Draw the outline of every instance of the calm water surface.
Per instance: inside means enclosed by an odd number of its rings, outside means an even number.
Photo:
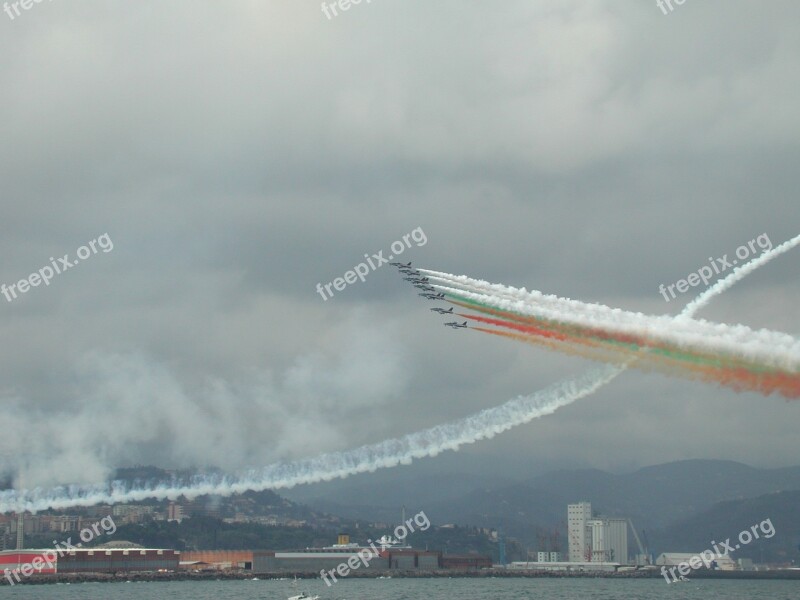
[[[290,595],[304,591],[321,596],[321,600],[442,600],[454,598],[465,600],[495,599],[500,600],[582,600],[586,599],[611,600],[652,600],[664,598],[678,600],[702,599],[751,600],[800,600],[800,581],[727,581],[701,580],[669,585],[662,580],[552,579],[402,579],[341,581],[329,589],[319,580],[300,581],[296,592],[289,581],[238,581],[139,583],[95,583],[0,587],[0,597],[30,600],[104,600],[108,599],[131,600],[247,600],[251,599],[284,600]]]

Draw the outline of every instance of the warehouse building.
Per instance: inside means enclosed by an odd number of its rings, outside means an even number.
[[[388,560],[390,569],[403,570],[432,570],[442,568],[442,556],[440,552],[408,550],[393,550],[385,553]]]
[[[322,570],[328,571],[337,569],[340,564],[346,564],[351,557],[358,557],[358,553],[363,549],[357,548],[345,551],[332,551],[328,549],[310,549],[305,551],[285,552],[272,551],[254,552],[253,557],[253,573],[268,573],[294,572],[303,573],[318,573]],[[375,555],[370,548],[365,548],[363,561],[359,558],[359,571],[383,571],[389,569],[390,562],[388,556]]]
[[[467,555],[442,555],[440,564],[442,569],[462,571],[476,571],[485,568],[492,568],[493,564],[490,556],[485,556],[469,554]]]
[[[58,573],[89,573],[104,572],[108,573],[146,571],[176,571],[180,560],[180,552],[168,549],[124,548],[98,548],[96,549],[82,549],[72,550],[57,558],[56,568]]]
[[[491,557],[474,555],[452,555],[444,556],[441,552],[416,550],[386,536],[366,546],[350,542],[349,535],[341,534],[337,544],[322,548],[310,548],[303,551],[253,551],[252,566],[254,573],[316,573],[336,570],[343,565],[350,566],[339,571],[380,572],[392,570],[403,571],[429,571],[441,569],[451,569],[465,571],[492,567]],[[211,557],[199,556],[195,558],[207,559]]]
[[[681,553],[670,552],[663,553],[656,558],[656,566],[667,566],[665,567],[679,566],[685,563],[688,565],[694,558],[694,564],[700,563],[701,553]],[[738,566],[736,562],[727,554],[722,556],[715,556],[709,565],[712,570],[723,570],[730,571],[737,570]],[[701,568],[705,568],[704,563]]]
[[[442,569],[472,570],[492,566],[491,558],[487,556],[468,555],[462,556],[443,556],[440,552],[403,549],[399,550],[378,550],[377,554],[371,547],[356,547],[337,552],[327,548],[292,552],[265,551],[253,553],[253,573],[272,573],[291,572],[314,573],[333,570],[353,559],[353,564],[359,565],[351,569],[361,572],[369,572],[393,570],[406,571],[426,571]]]
[[[149,549],[126,542],[118,542],[92,548],[55,549],[33,550],[12,550],[0,552],[0,570],[17,583],[20,577],[28,577],[35,574],[106,573],[146,571],[173,571],[177,569],[180,558],[180,552],[169,549]]]
[[[254,552],[251,550],[201,550],[197,551],[182,551],[180,566],[191,570],[208,569],[223,570],[230,569],[236,569],[251,570],[253,561]]]
[[[511,563],[506,567],[511,570],[534,571],[578,572],[615,572],[622,566],[618,563],[610,562],[541,562],[520,561]]]
[[[49,551],[43,550],[8,550],[0,552],[0,570],[4,575],[9,584],[18,583],[21,577],[28,577],[34,574],[52,574],[56,572],[56,559],[57,553],[51,548]]]

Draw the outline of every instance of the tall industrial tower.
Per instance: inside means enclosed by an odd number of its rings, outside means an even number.
[[[18,513],[17,518],[17,531],[16,550],[22,550],[24,546],[24,513]]]
[[[587,502],[580,502],[580,503],[568,505],[568,516],[567,523],[568,529],[569,557],[568,555],[569,562],[591,562],[591,547],[588,532],[587,523],[592,517],[591,503]]]

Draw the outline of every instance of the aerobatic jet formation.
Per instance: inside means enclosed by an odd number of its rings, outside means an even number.
[[[447,301],[446,294],[440,292],[436,292],[436,288],[430,284],[429,277],[423,277],[419,271],[415,271],[414,275],[409,275],[410,264],[401,266],[397,263],[391,263],[398,267],[401,274],[405,275],[403,279],[409,282],[420,291],[417,296],[434,301]],[[437,307],[430,310],[442,315],[454,315],[454,306],[447,309]],[[449,323],[444,324],[454,329],[461,328],[468,328],[466,320],[464,323],[453,322]]]

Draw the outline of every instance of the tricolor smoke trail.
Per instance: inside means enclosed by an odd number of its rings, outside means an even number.
[[[209,494],[225,496],[250,491],[287,488],[296,485],[329,480],[409,463],[418,458],[429,457],[484,439],[488,439],[511,428],[552,413],[556,410],[594,392],[614,379],[630,365],[646,358],[647,348],[637,354],[619,353],[619,357],[628,357],[621,364],[605,366],[553,385],[532,395],[520,397],[459,420],[398,438],[342,452],[324,454],[313,458],[285,464],[276,464],[238,476],[199,476],[184,482],[129,484],[120,480],[104,484],[63,486],[49,489],[9,490],[0,492],[0,513],[61,509],[105,503],[113,504],[153,499],[174,499],[182,495],[190,499]],[[683,311],[682,316],[690,317],[717,295],[772,258],[800,244],[800,235],[791,241],[776,247],[736,270],[710,288]]]
[[[458,313],[474,323],[472,328],[483,333],[497,335],[542,346],[569,354],[610,363],[617,363],[635,357],[635,367],[724,385],[737,390],[757,391],[766,395],[776,393],[789,398],[800,398],[800,340],[784,333],[765,330],[755,331],[743,325],[729,325],[694,319],[690,316],[711,296],[707,293],[690,304],[680,317],[651,316],[500,285],[461,276],[421,269],[437,290],[445,294],[448,300],[455,305],[482,314]],[[732,274],[740,278],[773,258],[776,254],[766,253]],[[714,294],[729,288],[734,278],[726,278],[715,285]],[[800,236],[775,249],[782,253],[798,244]]]

